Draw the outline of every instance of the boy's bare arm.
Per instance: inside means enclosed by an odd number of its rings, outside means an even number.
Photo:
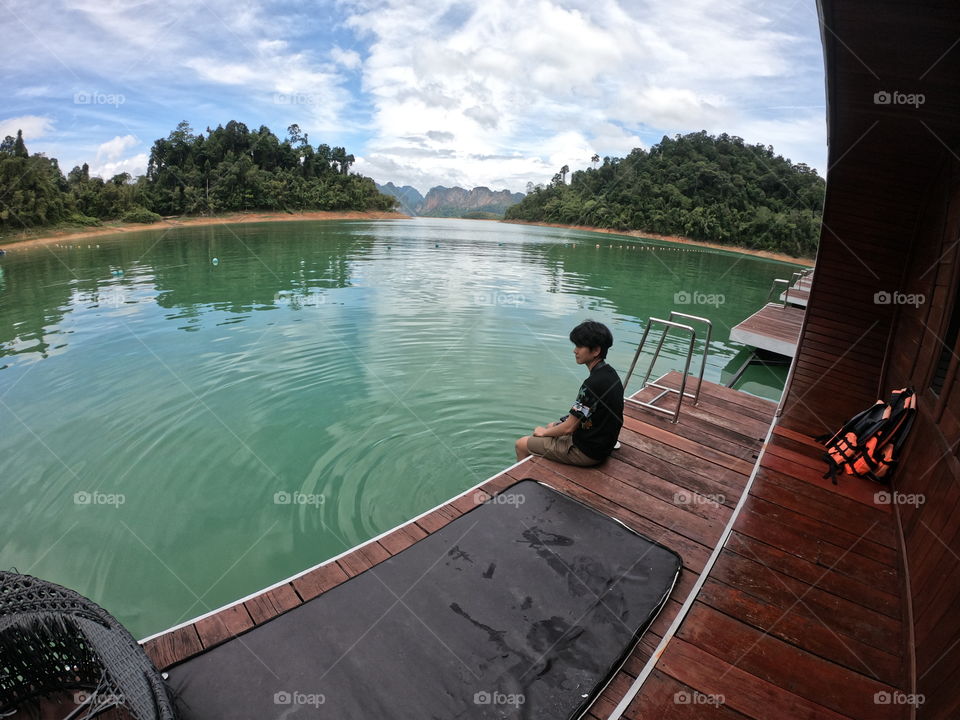
[[[565,435],[572,434],[576,429],[580,421],[577,417],[571,414],[561,423],[554,422],[545,427],[538,427],[534,429],[533,436],[538,437],[559,437]]]

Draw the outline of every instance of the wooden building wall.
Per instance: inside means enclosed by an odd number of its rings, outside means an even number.
[[[828,175],[823,227],[813,283],[790,386],[785,390],[781,423],[791,429],[814,436],[834,431],[844,420],[882,395],[881,378],[897,305],[878,302],[885,292],[891,299],[902,290],[904,267],[910,255],[910,240],[930,182],[924,168],[905,162],[891,163],[883,149],[903,140],[902,130],[891,123],[874,125],[866,119],[839,129],[831,144],[830,159],[837,158]],[[930,139],[914,132],[911,141],[936,155]]]
[[[957,252],[960,239],[960,163],[951,157],[941,172],[938,183],[931,191],[917,232],[904,284],[907,293],[916,296],[917,302],[900,306],[885,381],[886,387],[914,386],[919,398],[918,416],[893,485],[901,495],[898,508],[903,526],[906,562],[910,577],[916,662],[917,692],[924,696],[917,718],[960,718],[960,459],[960,375],[957,371],[960,343],[945,344],[952,313],[960,313],[960,303],[956,302],[960,270]],[[930,386],[944,351],[947,371],[939,392]]]
[[[931,389],[953,313],[960,313],[957,299],[960,276],[960,8],[957,0],[924,0],[908,3],[891,0],[819,0],[826,69],[829,151],[824,220],[814,280],[791,380],[783,395],[780,424],[808,435],[834,431],[843,421],[895,388],[911,384],[918,392],[920,411],[894,482],[901,502],[897,507],[904,534],[901,556],[910,581],[904,589],[904,621],[912,604],[912,643],[917,691],[925,697],[915,716],[921,720],[960,719],[960,358],[960,341],[952,340],[941,371],[942,390]],[[922,95],[922,103],[877,101],[882,92]]]

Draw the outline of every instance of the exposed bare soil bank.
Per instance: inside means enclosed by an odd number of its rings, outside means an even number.
[[[761,250],[756,250],[735,246],[699,241],[679,236],[667,236],[641,231],[624,231],[588,226],[515,220],[508,220],[502,222],[590,231],[630,237],[654,239],[676,243],[694,245],[734,252],[780,261],[810,266],[814,266],[814,260],[810,258],[799,258],[779,253]]]
[[[25,235],[0,240],[0,245],[6,250],[25,248],[55,242],[66,242],[104,236],[155,229],[167,229],[183,227],[248,223],[314,220],[355,220],[408,219],[407,215],[395,212],[351,211],[313,211],[300,213],[275,213],[267,212],[233,213],[220,216],[202,217],[181,217],[167,218],[155,224],[119,223],[86,229],[40,230],[38,236]]]

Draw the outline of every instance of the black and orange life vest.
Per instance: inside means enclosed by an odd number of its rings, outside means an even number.
[[[887,401],[880,400],[848,421],[832,436],[823,436],[817,439],[825,442],[826,450],[823,457],[830,465],[823,478],[829,477],[836,485],[838,473],[870,478],[877,482],[888,482],[897,463],[900,450],[914,421],[916,410],[916,397],[912,388],[903,388],[893,391]]]

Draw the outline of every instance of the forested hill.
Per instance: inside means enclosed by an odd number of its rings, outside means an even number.
[[[622,230],[637,230],[784,253],[798,257],[812,257],[816,252],[826,182],[811,168],[803,164],[794,164],[775,154],[771,146],[745,144],[743,139],[722,134],[717,137],[702,132],[665,138],[647,151],[635,149],[625,158],[605,158],[597,168],[574,172],[568,185],[565,181],[566,165],[547,186],[532,187],[524,200],[508,209],[505,218],[592,226]]]
[[[355,158],[342,147],[312,146],[296,124],[288,127],[288,137],[281,140],[264,125],[252,132],[241,122],[233,121],[198,135],[183,121],[168,137],[154,141],[146,174],[135,179],[125,172],[108,179],[90,177],[87,164],[72,169],[65,177],[56,160],[40,154],[30,155],[19,132],[16,138],[8,136],[0,146],[0,231],[65,223],[96,225],[100,221],[117,219],[134,222],[150,222],[164,215],[196,215],[248,210],[296,211],[309,210],[392,210],[396,205],[394,198],[379,193],[373,180],[348,171]]]

